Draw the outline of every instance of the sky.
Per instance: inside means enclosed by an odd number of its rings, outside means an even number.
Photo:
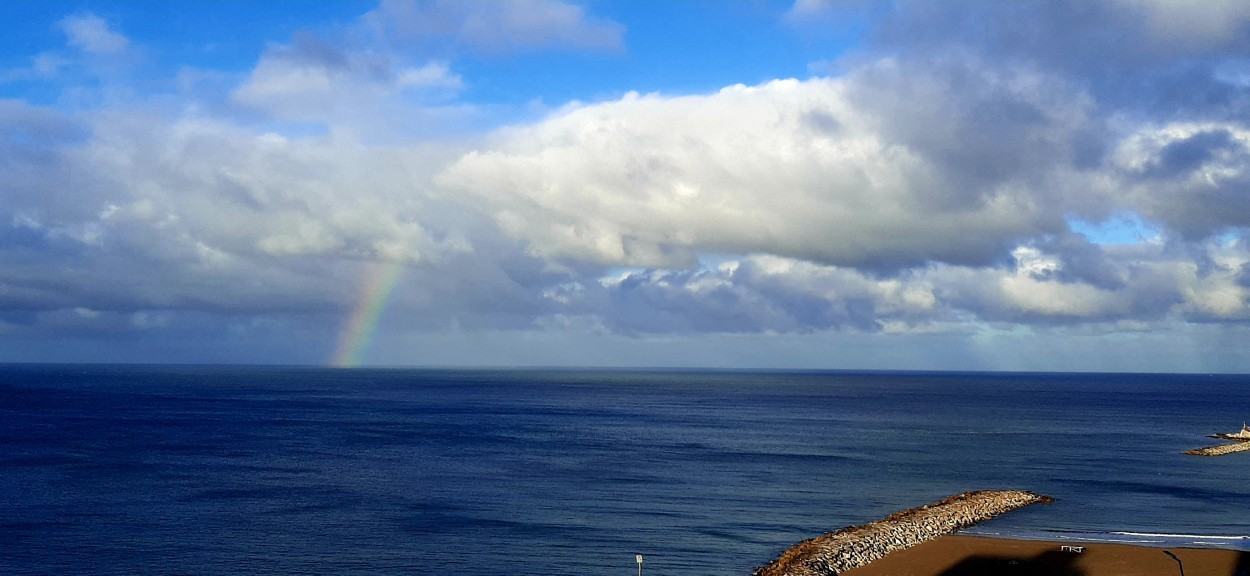
[[[702,2],[430,1],[245,2],[8,0],[0,9],[0,279],[0,362],[207,363],[360,366],[553,366],[1250,373],[1250,2],[1133,0],[971,2],[832,0]]]

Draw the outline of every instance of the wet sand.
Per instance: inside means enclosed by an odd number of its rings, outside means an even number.
[[[960,535],[956,534],[941,537],[889,555],[868,565],[841,573],[847,576],[996,576],[1019,575],[1042,576],[1152,576],[1177,575],[1181,573],[1177,561],[1165,554],[1162,548],[1123,544],[1014,540]],[[1250,552],[1218,549],[1167,548],[1182,561],[1185,576],[1250,576]],[[1085,547],[1082,553],[1062,551],[1061,547],[1067,545]]]

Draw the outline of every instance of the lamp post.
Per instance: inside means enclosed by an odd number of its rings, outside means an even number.
[[[1173,559],[1177,562],[1180,570],[1180,576],[1184,576],[1183,564],[1179,558],[1171,552],[1167,550],[1163,550],[1163,553],[1167,555]]]
[[[638,576],[642,576],[643,555],[637,553],[636,558],[636,562],[638,566]]]

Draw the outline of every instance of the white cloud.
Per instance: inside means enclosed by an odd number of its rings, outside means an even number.
[[[432,61],[416,66],[409,65],[393,55],[366,49],[351,49],[334,46],[309,35],[300,35],[294,44],[270,47],[242,85],[233,91],[232,98],[237,103],[260,110],[279,120],[316,123],[339,129],[350,128],[369,133],[397,132],[396,127],[416,124],[435,116],[457,116],[465,114],[466,106],[438,107],[464,88],[464,80],[451,70],[446,62]]]
[[[836,4],[835,0],[795,0],[788,13],[795,17],[806,17],[816,15],[833,8]]]
[[[511,0],[483,3],[448,0],[384,0],[379,7],[362,18],[362,22],[375,32],[392,39],[403,47],[422,47],[426,50],[441,51],[452,45],[489,53],[503,53],[551,49],[572,49],[602,51],[617,51],[622,49],[624,28],[617,23],[592,17],[581,6],[558,0]]]
[[[1043,317],[1096,318],[1119,315],[1127,311],[1118,294],[1084,284],[1074,284],[1040,280],[1027,276],[1005,276],[999,279],[999,288],[1011,308],[1025,316],[1035,315]]]
[[[95,125],[95,138],[82,160],[99,173],[122,176],[106,193],[111,195],[107,222],[139,221],[180,242],[197,242],[238,255],[322,255],[346,258],[379,259],[415,262],[440,253],[439,242],[431,240],[419,220],[426,215],[425,186],[415,171],[425,162],[420,153],[404,148],[365,147],[356,142],[327,139],[287,139],[268,134],[256,135],[232,126],[202,118],[186,118],[170,124],[144,117],[116,117]]]
[[[1177,264],[1175,274],[1178,288],[1184,298],[1184,309],[1198,320],[1250,320],[1250,291],[1246,284],[1246,272],[1250,263],[1250,252],[1242,242],[1223,243],[1216,241],[1207,243],[1206,266],[1201,266],[1191,263]]]
[[[69,44],[89,54],[98,55],[109,55],[123,52],[129,47],[130,43],[126,37],[112,29],[107,21],[93,14],[88,13],[66,17],[59,22],[59,27],[67,35]]]
[[[439,178],[441,186],[475,196],[507,232],[530,243],[536,254],[621,265],[692,266],[694,252],[764,253],[853,266],[906,267],[929,261],[985,264],[1009,252],[1016,239],[1063,229],[1062,213],[1047,183],[1068,169],[1072,136],[1084,118],[1082,97],[1026,72],[1000,74],[957,63],[955,73],[976,76],[972,83],[887,61],[839,79],[779,80],[756,86],[731,86],[714,94],[698,96],[628,95],[617,101],[568,108],[537,124],[501,131],[489,145],[465,156]]]
[[[67,142],[54,142],[55,154],[29,148],[13,156],[10,177],[0,184],[0,269],[0,310],[49,310],[81,308],[107,312],[143,310],[222,313],[323,313],[351,301],[356,289],[355,268],[362,262],[385,261],[427,266],[474,250],[466,227],[455,223],[457,211],[429,198],[428,175],[451,154],[437,146],[387,147],[327,138],[287,138],[193,115],[172,120],[142,112],[115,112],[88,116],[86,135]]]
[[[63,57],[54,53],[43,53],[36,56],[32,59],[32,71],[39,77],[51,77],[56,75],[67,64],[67,60]]]
[[[450,72],[448,65],[444,62],[431,62],[419,67],[409,67],[399,70],[396,75],[396,84],[404,88],[440,89],[458,90],[464,88],[464,83],[460,76]]]

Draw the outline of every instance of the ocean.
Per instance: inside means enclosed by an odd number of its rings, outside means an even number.
[[[744,575],[802,539],[973,489],[1025,489],[1053,496],[1057,502],[1007,514],[971,530],[978,534],[1214,546],[1250,551],[1250,452],[1213,458],[1180,455],[1186,449],[1219,443],[1204,435],[1237,430],[1250,415],[1250,377],[1213,375],[373,369],[0,365],[0,574],[296,574],[635,575],[635,554],[644,555],[643,574]]]

